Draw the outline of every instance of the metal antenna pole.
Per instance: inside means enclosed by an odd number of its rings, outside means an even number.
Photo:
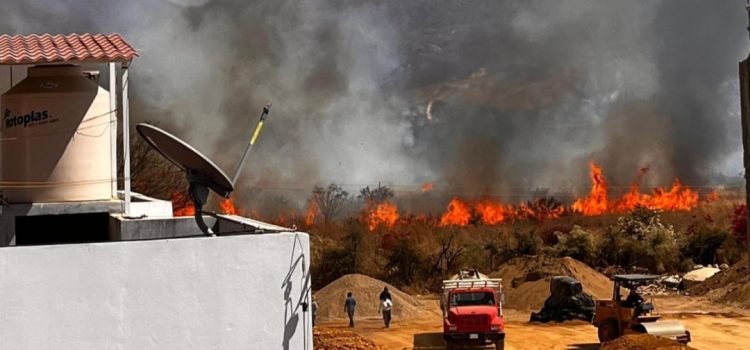
[[[232,186],[236,185],[238,179],[242,169],[250,152],[258,137],[266,119],[270,111],[271,105],[270,103],[264,107],[258,123],[253,133],[251,138],[244,151],[243,155],[232,179]]]

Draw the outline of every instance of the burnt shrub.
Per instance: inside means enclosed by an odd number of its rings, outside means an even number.
[[[388,254],[386,266],[386,275],[388,280],[400,286],[407,286],[411,285],[420,278],[423,274],[424,259],[411,242],[405,239],[400,239],[394,246]]]
[[[739,244],[743,246],[747,244],[747,209],[746,205],[737,205],[734,209],[732,217],[732,233],[735,239]]]
[[[731,239],[731,234],[724,230],[715,227],[701,226],[692,233],[688,235],[686,243],[682,250],[683,258],[689,258],[694,262],[700,264],[710,264],[717,263],[717,250],[721,248],[728,239]]]
[[[540,252],[543,243],[541,239],[535,234],[533,230],[514,229],[513,234],[513,238],[516,244],[516,250],[519,255],[536,255]]]
[[[333,247],[325,250],[319,260],[312,266],[313,284],[313,289],[319,289],[323,287],[338,278],[344,275],[354,273],[355,259],[355,255],[348,249],[341,247]]]

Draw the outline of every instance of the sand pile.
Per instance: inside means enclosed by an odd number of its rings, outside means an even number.
[[[600,350],[650,350],[654,349],[659,350],[695,350],[695,349],[667,338],[646,334],[636,334],[623,336],[617,339],[603,344],[600,348]]]
[[[491,277],[503,279],[503,285],[505,289],[505,307],[522,310],[537,310],[541,308],[550,293],[550,283],[551,277],[560,275],[569,276],[579,281],[583,287],[583,291],[589,294],[595,299],[604,299],[611,298],[613,284],[607,277],[579,261],[569,257],[561,258],[542,256],[526,256],[512,259],[501,266],[499,270],[491,274]]]
[[[386,285],[391,293],[393,304],[392,315],[395,322],[416,316],[419,312],[419,301],[413,297],[382,281],[361,274],[349,274],[336,280],[318,291],[315,295],[319,305],[317,316],[323,322],[334,320],[348,319],[344,310],[344,303],[348,291],[352,293],[357,302],[355,318],[381,317],[378,311],[380,293]]]
[[[378,346],[372,341],[348,330],[326,329],[315,328],[313,332],[313,341],[314,349],[327,350],[381,350],[382,348]]]
[[[730,269],[720,272],[703,282],[687,290],[693,294],[706,296],[709,300],[734,306],[750,308],[750,270],[747,257],[731,267]]]

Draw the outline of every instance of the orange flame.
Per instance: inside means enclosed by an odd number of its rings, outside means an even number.
[[[315,223],[316,216],[318,212],[318,208],[317,205],[314,200],[310,199],[307,204],[307,208],[304,217],[305,222],[306,226],[310,227],[311,226]]]
[[[182,216],[195,216],[195,208],[191,200],[183,193],[176,192],[171,194],[171,200],[173,208],[173,216],[177,217]]]
[[[386,201],[378,204],[374,206],[374,209],[370,211],[368,218],[368,226],[370,231],[374,231],[379,225],[382,225],[391,228],[395,225],[399,218],[399,214],[396,205],[390,203]],[[369,208],[372,205],[368,205]]]
[[[519,205],[514,216],[517,217],[524,217],[536,220],[542,222],[546,220],[560,218],[565,212],[565,207],[561,205],[556,207],[552,207],[547,205],[543,205],[540,198],[533,201],[528,204],[530,205],[524,204]]]
[[[220,209],[222,214],[234,215],[238,215],[238,211],[232,199],[223,199],[220,203]]]
[[[641,180],[643,176],[649,169],[648,167],[642,167],[639,171],[638,175],[631,185],[629,191],[623,195],[623,197],[614,203],[614,207],[613,211],[620,212],[625,212],[629,211],[633,209],[637,206],[645,206],[645,202],[648,200],[645,195],[640,193]]]
[[[592,162],[591,167],[592,189],[588,196],[575,201],[571,209],[586,216],[600,215],[606,212],[617,213],[630,211],[636,207],[640,206],[667,211],[686,211],[695,208],[698,204],[699,196],[697,192],[682,185],[679,179],[675,180],[670,190],[661,187],[655,188],[652,194],[644,194],[640,192],[640,179],[649,168],[642,168],[637,178],[631,186],[629,191],[616,201],[610,202],[607,197],[607,186],[603,176],[601,168]]]
[[[716,191],[712,191],[705,196],[705,201],[708,202],[715,202],[719,200],[719,195]]]
[[[425,182],[421,187],[421,189],[422,193],[426,193],[431,191],[434,187],[434,184],[430,182]]]
[[[679,179],[675,179],[671,189],[668,191],[662,188],[655,188],[653,196],[646,196],[646,206],[667,211],[685,211],[693,209],[697,206],[699,199],[698,193],[688,188],[683,187]]]
[[[452,225],[463,226],[468,225],[471,218],[471,214],[470,207],[464,202],[457,198],[454,198],[449,202],[447,211],[443,214],[438,225],[442,227]]]
[[[514,214],[512,207],[506,206],[501,203],[492,202],[488,200],[484,200],[476,204],[474,208],[479,214],[483,223],[489,225],[496,225],[501,223],[507,219],[510,216]],[[467,221],[468,224],[468,218]]]
[[[602,169],[593,162],[590,162],[590,176],[593,183],[591,190],[588,196],[575,201],[571,207],[573,211],[581,213],[587,216],[600,215],[606,212],[608,208],[607,185],[602,173]]]

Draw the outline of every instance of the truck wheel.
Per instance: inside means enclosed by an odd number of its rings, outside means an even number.
[[[504,339],[497,339],[495,343],[495,349],[498,350],[504,350]]]
[[[619,337],[619,333],[618,328],[617,321],[613,319],[609,319],[600,324],[598,328],[598,337],[600,342],[602,343],[613,340]]]

